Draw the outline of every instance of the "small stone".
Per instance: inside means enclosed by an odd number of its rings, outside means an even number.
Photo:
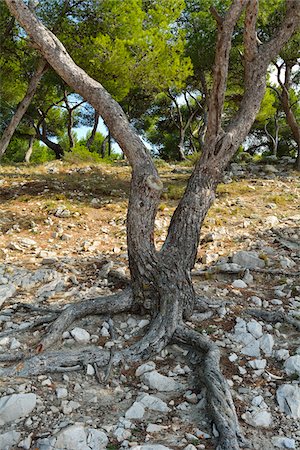
[[[159,391],[177,391],[180,385],[175,381],[171,378],[160,374],[156,371],[150,371],[152,372],[147,372],[142,375],[142,381],[148,386],[152,389],[155,389]]]
[[[257,409],[257,410],[251,412],[246,412],[242,417],[244,418],[245,422],[254,427],[258,427],[267,428],[271,426],[272,421],[272,417],[270,413],[268,411],[262,410]]]
[[[93,366],[90,364],[87,365],[86,374],[89,376],[93,376],[95,374],[95,370]]]
[[[5,450],[9,450],[13,448],[17,445],[20,439],[21,435],[20,433],[12,430],[0,435],[0,449]],[[0,421],[1,423],[1,418]]]
[[[56,395],[58,399],[65,398],[68,396],[68,392],[66,388],[61,387],[56,389]]]
[[[4,302],[13,296],[16,292],[16,287],[12,284],[8,284],[0,286],[0,307],[2,306]]]
[[[262,325],[258,322],[255,320],[250,320],[247,324],[247,328],[249,332],[250,333],[254,336],[253,337],[257,338],[257,339],[263,336]]]
[[[250,367],[256,370],[260,370],[265,369],[267,361],[265,360],[267,359],[256,359],[254,360],[248,362],[250,363],[248,363]]]
[[[90,334],[85,330],[81,328],[77,327],[70,332],[75,341],[81,344],[86,344],[89,342],[90,338]]]
[[[296,443],[295,439],[291,439],[286,437],[278,436],[280,437],[273,437],[272,440],[273,445],[277,448],[290,449],[296,449]]]
[[[232,262],[246,269],[264,268],[265,266],[265,262],[260,258],[259,257],[258,253],[257,253],[253,251],[239,251],[233,255]]]
[[[290,357],[285,361],[284,368],[284,369],[287,375],[291,376],[292,375],[298,375],[299,378],[300,376],[300,355],[295,355]]]
[[[144,415],[145,411],[145,409],[143,405],[139,402],[134,402],[132,406],[126,411],[125,416],[126,419],[142,419]]]
[[[276,392],[276,396],[279,407],[281,411],[290,416],[294,418],[300,418],[300,390],[299,386],[290,384],[284,384],[279,387]]]
[[[164,412],[165,413],[170,411],[170,409],[164,401],[157,397],[152,395],[146,394],[139,400],[144,407],[154,411]]]
[[[272,351],[274,344],[274,340],[273,336],[269,334],[264,334],[259,340],[260,349],[261,349],[263,353],[267,356],[271,356],[272,355]]]
[[[95,429],[92,428],[87,430],[87,443],[88,447],[92,450],[102,450],[106,449],[109,441],[107,435],[102,431]]]
[[[135,375],[138,377],[142,375],[147,372],[149,372],[155,370],[156,366],[156,364],[152,361],[146,362],[148,363],[143,364],[136,369]]]
[[[243,289],[247,287],[247,285],[244,281],[239,279],[240,280],[234,280],[232,284],[232,285],[234,288]]]
[[[147,429],[146,427],[146,432],[149,433],[157,433],[162,431],[164,427],[160,425],[154,424],[148,424]]]
[[[290,355],[288,350],[286,349],[279,349],[274,352],[274,356],[276,360],[280,361],[284,361],[289,358]]]

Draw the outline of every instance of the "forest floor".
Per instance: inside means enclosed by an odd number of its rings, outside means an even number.
[[[270,323],[260,318],[253,319],[246,311],[249,307],[268,312],[278,311],[300,320],[300,177],[286,161],[279,164],[232,164],[218,190],[217,197],[205,221],[193,277],[196,293],[212,305],[212,312],[207,315],[194,314],[189,325],[211,337],[221,348],[223,372],[229,383],[243,432],[255,449],[300,448],[300,343],[299,330],[286,323]],[[0,174],[0,356],[33,349],[47,330],[48,322],[39,319],[49,316],[50,308],[60,309],[73,302],[115,292],[125,287],[125,276],[129,276],[126,241],[126,211],[129,187],[130,169],[124,161],[111,165],[73,165],[52,161],[42,166],[1,166]],[[170,346],[147,367],[120,367],[113,369],[107,381],[101,382],[92,366],[83,367],[78,371],[25,378],[1,378],[0,383],[0,449],[85,450],[132,448],[153,449],[215,449],[215,430],[210,429],[205,408],[205,395],[194,379],[184,351],[176,346]],[[54,348],[63,350],[90,346],[122,348],[137,339],[149,322],[143,317],[122,314],[112,318],[100,316],[87,317],[71,325]],[[157,218],[155,239],[157,248],[163,243],[170,220],[192,168],[165,164],[158,168],[165,185]],[[149,373],[158,377],[155,385],[150,381]],[[15,399],[19,403],[17,408],[7,405]]]

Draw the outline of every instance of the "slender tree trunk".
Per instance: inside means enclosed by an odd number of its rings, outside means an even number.
[[[104,139],[101,145],[101,157],[104,158],[105,156],[106,148],[109,141],[109,135],[107,135]]]
[[[25,155],[25,162],[28,163],[30,162],[30,160],[32,153],[33,149],[33,145],[35,137],[33,136],[32,135],[29,139],[29,145]]]
[[[178,146],[178,157],[179,161],[183,161],[186,160],[185,152],[184,147],[185,134],[182,129],[181,131],[180,129],[180,140]]]
[[[112,139],[110,129],[108,132],[108,155],[110,158],[111,154],[112,144]]]
[[[300,126],[295,116],[290,104],[289,92],[290,84],[291,71],[293,64],[289,64],[288,62],[285,62],[285,82],[281,84],[282,90],[282,97],[281,95],[283,109],[285,113],[287,121],[297,145],[297,150],[296,163],[295,168],[300,171]]]
[[[99,112],[98,114],[95,110],[94,121],[94,123],[92,131],[90,137],[88,138],[86,146],[90,150],[91,147],[94,141],[97,130],[98,125],[99,121]]]
[[[0,159],[6,150],[15,131],[27,110],[36,92],[39,83],[46,69],[47,63],[45,59],[41,58],[38,63],[37,67],[31,79],[24,97],[18,106],[16,111],[9,124],[5,130],[0,141]]]

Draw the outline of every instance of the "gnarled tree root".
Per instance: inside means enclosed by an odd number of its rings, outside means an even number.
[[[131,309],[133,302],[133,298],[131,290],[129,288],[121,292],[107,296],[100,297],[89,299],[79,303],[70,305],[64,309],[58,318],[54,321],[49,330],[38,346],[40,352],[49,348],[60,339],[62,334],[74,321],[93,314],[118,314],[122,312],[127,312]]]
[[[219,435],[218,445],[216,450],[239,450],[240,446],[247,444],[241,434],[232,398],[228,384],[221,372],[220,367],[220,354],[218,346],[202,335],[195,331],[183,325],[176,328],[173,338],[174,342],[181,344],[190,348],[196,358],[197,363],[196,370],[200,382],[206,389],[206,393],[207,405],[210,418],[217,428]]]
[[[123,361],[127,363],[141,361],[151,358],[165,347],[169,342],[175,342],[188,347],[196,356],[198,363],[196,371],[201,383],[206,389],[208,412],[219,433],[219,438],[217,450],[238,450],[243,443],[235,410],[228,384],[222,374],[219,366],[220,354],[218,347],[202,335],[182,324],[178,325],[178,315],[175,307],[166,316],[159,314],[153,319],[147,332],[140,341],[121,351],[116,351],[113,355],[113,359],[110,351],[97,348],[92,348],[71,352],[64,352],[60,351],[41,353],[24,360],[12,367],[0,369],[0,376],[9,377],[16,376],[21,377],[82,369],[88,364],[94,364],[104,370],[112,359],[112,364],[116,365]],[[126,293],[122,307],[110,304],[109,310],[114,313],[118,310],[124,311],[124,304],[130,310],[131,301]],[[66,314],[67,319],[59,323],[59,331],[63,324],[69,323],[70,314]],[[84,308],[80,308],[80,318],[88,311]],[[98,306],[96,310],[99,314],[99,299],[93,303]],[[108,300],[102,299],[102,307]],[[75,317],[73,311],[71,318]]]

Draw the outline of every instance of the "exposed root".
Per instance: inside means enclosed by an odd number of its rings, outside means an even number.
[[[40,351],[50,348],[54,343],[60,339],[62,334],[74,321],[86,316],[94,314],[116,314],[130,310],[132,306],[133,300],[132,294],[130,288],[123,291],[109,296],[105,296],[87,300],[71,305],[64,309],[58,318],[51,326],[48,332],[41,341],[38,347]]]
[[[217,450],[239,450],[240,446],[243,446],[244,441],[241,434],[234,406],[229,387],[226,380],[222,374],[219,366],[220,356],[219,347],[197,332],[182,325],[177,328],[173,338],[175,342],[189,347],[196,356],[197,364],[196,372],[200,379],[201,384],[205,386],[206,392],[208,411],[211,419],[215,425],[219,433],[219,438]]]
[[[128,364],[149,359],[161,351],[171,341],[188,346],[196,356],[197,364],[196,372],[201,382],[205,387],[209,414],[219,433],[219,438],[217,450],[238,450],[243,443],[235,410],[229,387],[219,368],[220,354],[218,347],[205,337],[182,324],[178,325],[178,321],[183,311],[178,300],[172,298],[172,308],[169,307],[169,301],[162,302],[160,313],[153,317],[146,334],[137,342],[125,349],[111,351],[94,347],[76,351],[59,351],[40,353],[30,357],[10,367],[0,369],[0,377],[27,377],[58,372],[66,372],[83,369],[88,364],[94,365],[97,379],[101,382],[107,381],[111,371],[114,366],[124,361]],[[131,291],[127,290],[119,294],[85,301],[78,304],[67,307],[52,325],[50,331],[41,342],[41,348],[45,349],[54,343],[65,329],[75,320],[91,314],[114,314],[131,310],[133,302]],[[111,335],[114,339],[114,328],[110,320]]]
[[[255,317],[260,318],[268,322],[275,323],[277,322],[290,324],[300,331],[300,320],[294,319],[296,318],[291,317],[283,312],[279,311],[271,312],[255,309],[249,309],[245,311],[245,312]]]
[[[86,366],[89,362],[91,364],[96,363],[100,366],[105,366],[108,364],[110,356],[110,352],[105,350],[101,350],[97,348],[90,348],[77,351],[67,352],[61,351],[49,352],[29,357],[28,358],[13,366],[0,369],[0,377],[29,377],[39,375],[65,371],[69,369],[74,371],[74,367],[79,368]]]
[[[7,330],[0,333],[0,338],[11,335],[12,334],[14,335],[23,333],[33,329],[41,325],[47,324],[52,322],[57,318],[58,314],[51,314],[51,315],[43,317],[37,319],[33,322],[25,326],[18,329],[12,328],[14,329]]]

